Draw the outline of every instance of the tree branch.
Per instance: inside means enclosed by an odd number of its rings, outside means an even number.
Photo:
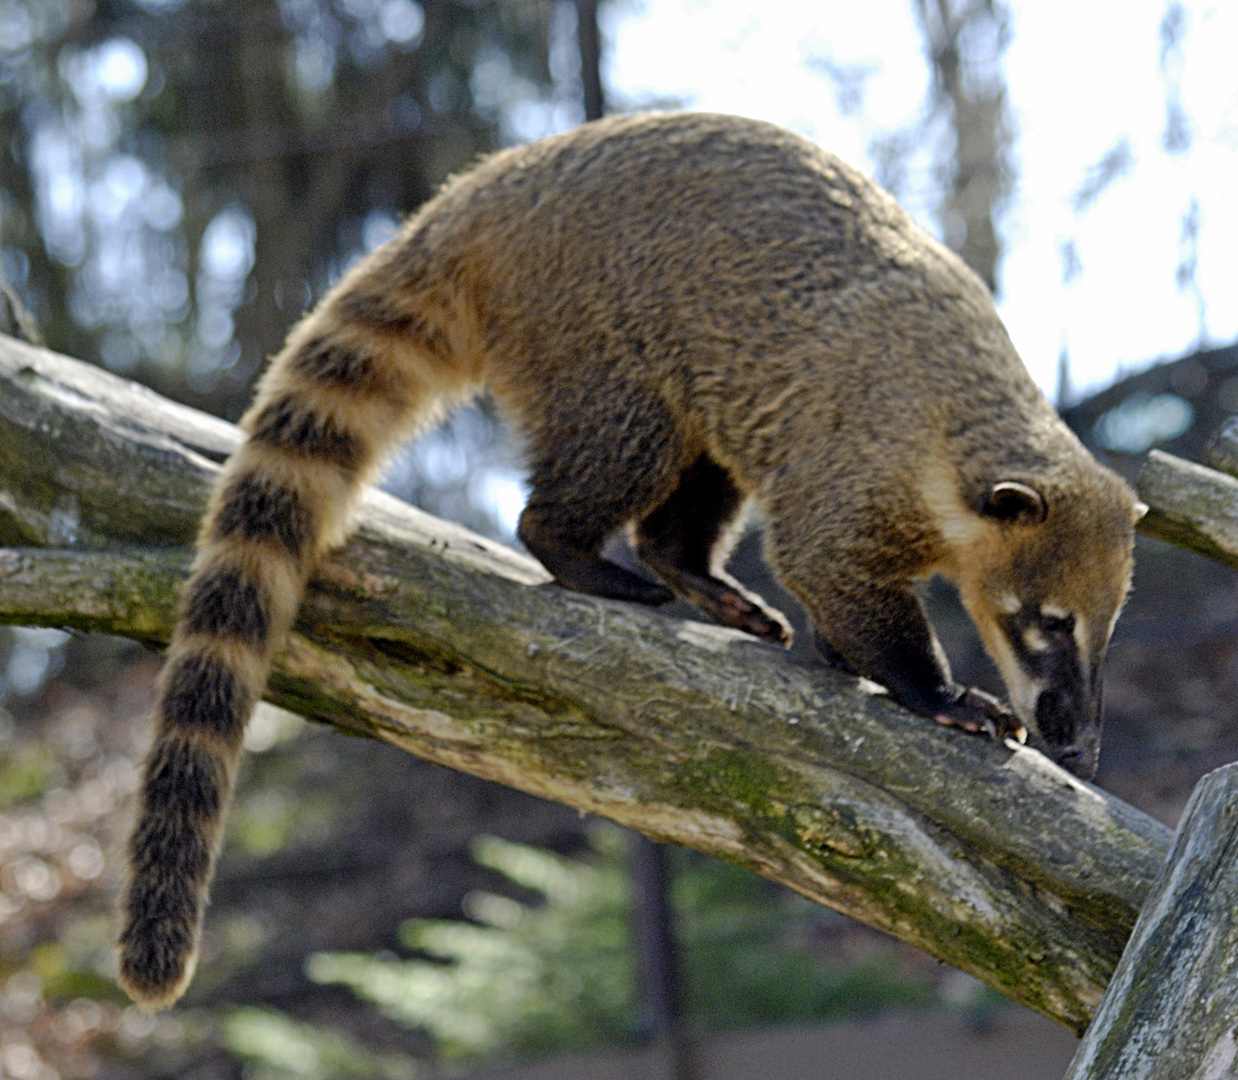
[[[1238,982],[1232,965],[1238,940],[1238,866],[1233,858],[1238,844],[1238,823],[1233,812],[1238,791],[1238,765],[1230,764],[1207,775],[1197,784],[1176,835],[1173,850],[1149,899],[1095,1019],[1079,1047],[1066,1080],[1193,1080],[1234,1076],[1238,1047],[1233,1024],[1238,1011]]]
[[[727,858],[931,952],[1078,1032],[1087,1024],[1168,849],[1168,830],[1122,802],[1071,777],[1034,751],[942,729],[899,708],[869,684],[820,667],[797,666],[780,651],[734,632],[562,591],[527,558],[375,492],[360,509],[357,535],[326,567],[306,598],[294,635],[276,663],[268,697],[306,716],[385,739],[419,756],[609,817],[644,833]],[[161,644],[170,633],[187,551],[215,464],[239,438],[234,429],[75,361],[0,338],[0,541],[24,546],[0,555],[0,621],[97,629]]]
[[[1154,449],[1149,454],[1138,480],[1139,495],[1149,506],[1149,512],[1140,524],[1141,531],[1229,565],[1238,567],[1238,478]]]

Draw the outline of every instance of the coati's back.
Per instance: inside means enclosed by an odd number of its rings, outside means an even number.
[[[1003,395],[1037,418],[1053,416],[1009,343],[984,286],[953,254],[927,236],[882,189],[831,155],[787,131],[754,121],[702,113],[615,118],[491,158],[452,183],[410,223],[405,245],[425,254],[418,273],[450,274],[466,286],[488,349],[486,376],[503,396],[519,400],[525,385],[575,378],[586,367],[672,381],[666,391],[708,408],[717,383],[733,405],[737,381],[759,395],[771,376],[787,372],[826,395],[845,395],[857,380],[911,390],[882,403],[914,415],[925,400],[942,400],[1000,378]],[[398,306],[409,282],[393,275],[374,284],[386,303]],[[902,363],[914,342],[923,350],[921,364]],[[747,397],[729,411],[742,419]]]
[[[410,225],[404,246],[425,254],[411,277],[449,275],[463,286],[467,313],[485,344],[482,378],[522,429],[535,429],[548,399],[586,416],[617,404],[604,391],[643,381],[757,486],[772,463],[806,450],[804,441],[787,437],[789,406],[807,429],[834,431],[848,455],[887,472],[921,460],[928,432],[968,428],[973,437],[961,453],[1025,454],[1034,431],[1039,461],[1067,457],[1096,466],[1062,425],[1025,370],[981,282],[952,253],[926,235],[885,191],[827,152],[773,125],[728,116],[671,114],[612,119],[494,157],[451,183]],[[416,310],[410,276],[376,275],[372,306]]]
[[[219,832],[246,723],[320,551],[342,537],[349,506],[386,451],[437,413],[440,405],[486,384],[527,443],[532,487],[519,535],[562,585],[603,596],[656,603],[672,593],[604,560],[599,551],[608,533],[629,524],[642,560],[668,587],[720,621],[777,641],[787,640],[785,621],[722,572],[731,527],[745,498],[755,497],[768,518],[768,552],[778,575],[806,604],[828,657],[885,683],[898,700],[945,721],[1004,727],[998,703],[954,685],[907,583],[938,569],[955,576],[1024,717],[1034,727],[1052,679],[1089,679],[1129,580],[1132,496],[1066,432],[1025,373],[980,282],[868,180],[798,137],[752,120],[675,114],[609,120],[491,158],[446,186],[392,241],[356,267],[290,335],[243,422],[250,439],[228,463],[210,506],[162,681],[125,902],[120,979],[146,1007],[170,1005],[188,982]],[[1046,612],[1062,609],[1082,595],[1071,630],[1037,650]],[[1108,553],[1078,582],[1080,521],[1093,549]],[[1074,688],[1054,706],[1055,716],[1085,707]]]

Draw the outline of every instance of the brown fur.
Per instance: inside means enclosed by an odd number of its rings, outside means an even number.
[[[272,364],[243,423],[251,437],[227,465],[208,512],[163,681],[132,855],[121,945],[121,983],[143,1005],[157,1009],[178,998],[189,978],[212,865],[246,720],[320,552],[343,537],[351,501],[389,449],[448,404],[486,385],[528,445],[532,492],[519,535],[563,584],[604,596],[658,603],[679,592],[717,619],[778,642],[789,639],[785,621],[721,572],[735,517],[750,498],[764,514],[768,556],[780,579],[805,603],[829,659],[885,683],[897,700],[944,721],[1013,731],[1019,723],[994,700],[955,685],[910,584],[937,571],[953,578],[1033,729],[1042,713],[1064,729],[1045,743],[1071,765],[1076,734],[1087,725],[1088,689],[1129,581],[1134,497],[1121,481],[1095,463],[1053,413],[1021,365],[982,284],[869,180],[800,138],[762,123],[712,115],[615,118],[493,157],[448,184],[393,240],[354,269],[296,329]],[[667,590],[601,559],[602,541],[624,525]]]

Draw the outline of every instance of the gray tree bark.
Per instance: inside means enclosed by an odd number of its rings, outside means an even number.
[[[821,667],[797,666],[780,651],[737,632],[563,591],[529,558],[374,492],[359,510],[357,534],[320,573],[272,676],[268,698],[302,715],[390,742],[422,757],[611,818],[651,836],[724,857],[924,949],[1080,1033],[1089,1021],[1169,848],[1169,830],[1121,801],[1070,776],[1033,750],[938,727],[893,705],[879,688]],[[236,429],[82,363],[0,338],[0,545],[0,622],[108,631],[159,646],[168,638],[207,486],[239,436]]]
[[[1149,454],[1138,480],[1139,495],[1149,506],[1149,512],[1140,524],[1142,531],[1226,564],[1238,567],[1238,480],[1233,476],[1153,449]]]
[[[1234,965],[1238,940],[1238,764],[1230,764],[1207,775],[1197,785],[1175,837],[1174,848],[1143,911],[1103,1001],[1072,1062],[1065,1080],[1223,1080],[1238,1076],[1238,975]]]
[[[1205,451],[1204,457],[1205,463],[1213,468],[1238,477],[1238,416],[1231,416],[1220,428]]]

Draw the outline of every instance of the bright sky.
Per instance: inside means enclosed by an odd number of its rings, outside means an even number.
[[[1120,372],[1192,350],[1202,339],[1196,295],[1177,287],[1184,219],[1197,200],[1199,232],[1196,275],[1204,306],[1204,338],[1215,345],[1238,340],[1238,129],[1238,5],[1206,0],[1187,1],[1179,93],[1193,136],[1188,150],[1171,156],[1163,147],[1168,83],[1160,65],[1160,26],[1168,0],[1011,0],[1014,37],[1004,57],[1015,138],[1017,189],[1002,224],[1006,243],[1000,311],[1034,378],[1052,395],[1060,352],[1068,350],[1075,388],[1103,386]],[[763,0],[620,0],[608,10],[608,89],[619,107],[675,98],[686,107],[743,114],[783,124],[872,172],[868,148],[873,138],[913,123],[920,114],[929,76],[910,0]],[[1078,215],[1071,200],[1092,167],[1124,139],[1129,146],[1130,168]],[[844,116],[833,83],[809,63],[815,57],[846,65],[872,65],[860,109]],[[914,175],[904,203],[931,230],[931,207],[915,191]],[[1065,283],[1063,246],[1073,242],[1082,272]]]

